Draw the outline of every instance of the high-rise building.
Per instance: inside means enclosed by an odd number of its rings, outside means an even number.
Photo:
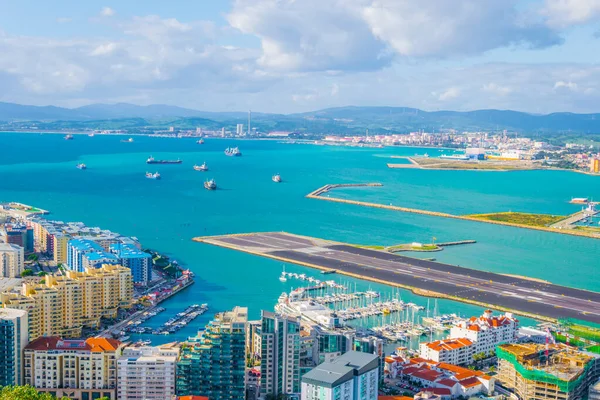
[[[29,338],[33,340],[44,335],[48,336],[81,337],[82,326],[98,326],[101,317],[115,318],[119,308],[127,308],[131,307],[133,292],[131,272],[128,268],[112,265],[104,265],[98,269],[88,269],[84,272],[66,271],[65,276],[59,274],[46,276],[44,283],[23,283],[20,293],[10,292],[0,293],[0,301],[4,307],[28,311]]]
[[[217,314],[214,320],[210,322],[199,336],[182,345],[182,349],[177,365],[176,391],[178,395],[198,395],[207,396],[212,400],[245,399],[245,368],[246,364],[245,335],[248,312],[247,308],[241,307],[236,307],[231,311]]]
[[[498,369],[497,380],[504,387],[522,399],[539,400],[545,399],[570,400],[585,398],[588,394],[588,389],[600,376],[600,356],[592,353],[584,353],[565,345],[560,344],[547,346],[541,344],[525,343],[523,344],[502,344],[497,347]]]
[[[14,244],[24,248],[26,248],[27,244],[27,226],[20,224],[6,224],[0,228],[0,238],[4,238],[4,240],[0,239],[0,242],[4,241],[6,243]]]
[[[92,240],[84,239],[73,239],[68,241],[67,252],[67,263],[68,269],[73,271],[84,272],[83,258],[85,254],[102,252],[104,250],[101,245]]]
[[[157,347],[150,347],[135,345],[128,346],[123,348],[121,357],[117,360],[118,378],[117,398],[121,400],[158,400],[171,399],[175,394],[175,382],[176,364],[180,349],[177,344],[165,344]]]
[[[449,338],[453,339],[466,338],[474,343],[473,353],[483,353],[488,356],[495,349],[498,344],[517,341],[519,327],[519,321],[513,317],[512,313],[505,313],[504,315],[494,316],[492,310],[486,310],[481,317],[472,317],[468,320],[459,322],[451,328]]]
[[[53,242],[53,258],[56,263],[64,264],[67,263],[68,253],[68,245],[71,237],[62,233],[54,234],[52,238]]]
[[[132,245],[124,244],[112,244],[110,247],[111,252],[117,256],[120,264],[128,268],[132,271],[132,275],[134,283],[138,283],[146,285],[152,280],[152,256],[148,253],[143,252]]]
[[[28,342],[28,327],[27,312],[22,310],[4,308],[0,310],[0,387],[11,385],[23,385],[23,375],[22,352]]]
[[[596,157],[592,158],[591,157],[590,162],[589,171],[593,173],[599,173],[600,171],[600,158],[594,158]]]
[[[19,277],[24,269],[24,248],[18,245],[10,243],[0,243],[0,278],[12,278]]]
[[[24,375],[24,383],[33,386],[40,392],[49,392],[60,398],[65,397],[75,400],[91,400],[104,396],[110,399],[117,399],[116,393],[117,383],[117,359],[120,355],[122,344],[118,341],[113,339],[99,338],[90,338],[86,340],[65,340],[55,336],[50,337],[41,337],[29,343],[25,348],[23,353]]]
[[[236,135],[238,136],[242,136],[244,133],[244,125],[242,124],[237,124],[236,127]]]
[[[261,396],[300,393],[300,319],[296,317],[291,317],[264,311],[262,313],[260,334],[261,338],[260,392]]]
[[[377,400],[379,380],[379,357],[375,355],[361,352],[350,351],[342,355],[332,362],[326,362],[316,367],[302,377],[301,400],[333,400],[337,399],[352,400]]]

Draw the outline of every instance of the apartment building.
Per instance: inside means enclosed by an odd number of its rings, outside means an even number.
[[[24,248],[18,245],[10,243],[0,243],[0,278],[11,278],[20,277],[20,276],[24,269]]]
[[[38,391],[49,393],[59,398],[66,397],[73,400],[90,400],[105,396],[112,400],[117,398],[116,394],[117,380],[117,359],[120,355],[122,345],[118,340],[102,338],[92,338],[85,340],[67,340],[52,336],[38,338],[29,343],[23,351],[24,383],[35,387]]]
[[[447,339],[426,343],[420,343],[419,349],[421,358],[438,362],[444,362],[457,365],[470,364],[473,360],[474,348],[473,343],[470,339],[463,338],[457,339]]]
[[[22,353],[28,342],[28,327],[27,312],[22,310],[10,309],[5,308],[0,310],[0,387],[11,385],[22,385],[23,381],[22,370],[23,372]]]
[[[117,362],[117,372],[118,380],[117,395],[119,400],[158,400],[169,399],[175,395],[175,383],[176,365],[180,350],[178,343],[172,343],[154,347],[135,345],[124,347],[121,355]]]
[[[468,320],[459,322],[451,328],[449,338],[453,339],[466,338],[474,343],[474,354],[479,353],[483,353],[487,355],[494,351],[497,345],[504,343],[514,342],[518,340],[519,322],[511,313],[505,313],[504,315],[494,316],[492,310],[486,310],[481,317],[472,317]]]

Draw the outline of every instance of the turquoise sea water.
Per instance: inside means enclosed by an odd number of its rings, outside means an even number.
[[[193,334],[215,313],[238,305],[249,306],[252,319],[258,317],[261,309],[271,310],[280,294],[298,285],[298,281],[279,282],[280,262],[190,241],[194,236],[261,231],[283,231],[353,243],[388,245],[415,241],[429,242],[434,235],[439,242],[474,238],[478,244],[450,248],[432,255],[440,261],[498,272],[527,275],[585,289],[600,290],[600,241],[596,240],[471,222],[445,219],[308,199],[304,195],[327,183],[381,182],[385,187],[341,190],[335,194],[343,197],[456,213],[504,211],[524,211],[562,214],[577,211],[577,207],[567,203],[571,197],[600,197],[600,178],[575,173],[551,171],[508,172],[391,170],[386,167],[391,155],[437,154],[437,150],[408,148],[367,149],[285,144],[269,141],[240,141],[209,139],[201,146],[192,139],[135,137],[135,143],[120,143],[121,137],[77,135],[73,141],[64,141],[61,135],[0,133],[0,200],[22,202],[50,210],[52,219],[80,221],[139,238],[143,245],[169,254],[196,272],[197,284],[162,304],[169,310],[152,320],[152,325],[158,325],[190,304],[208,302],[211,311],[175,335],[152,338],[154,343],[182,339]],[[439,312],[459,312],[463,315],[480,314],[481,308],[448,301],[439,301]],[[369,288],[389,294],[394,290],[386,286],[339,277],[363,291]],[[182,165],[146,165],[145,160],[151,155],[158,159],[182,158]],[[239,158],[225,157],[223,149],[232,145],[239,146],[244,156]],[[402,299],[426,306],[426,299],[401,290]],[[220,188],[214,192],[203,190],[202,183],[207,178],[215,178]],[[315,270],[289,264],[285,270],[319,276]],[[193,171],[192,164],[206,161],[211,171],[205,173]],[[159,171],[164,179],[158,181],[144,179],[145,171]],[[281,173],[284,183],[276,184],[270,180],[273,173]],[[87,163],[88,169],[82,172],[74,167],[79,162]]]

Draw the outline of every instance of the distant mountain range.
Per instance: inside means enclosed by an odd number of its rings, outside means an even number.
[[[539,115],[507,110],[480,110],[464,112],[452,111],[437,111],[431,112],[405,107],[355,107],[351,106],[325,109],[306,113],[282,114],[252,113],[253,126],[263,131],[274,130],[287,130],[304,132],[342,134],[363,132],[367,129],[373,133],[404,133],[417,130],[436,131],[452,128],[460,130],[509,130],[532,134],[580,133],[593,134],[600,133],[600,114],[555,113],[544,115]],[[198,126],[208,129],[216,129],[225,126],[229,129],[237,123],[247,123],[247,112],[207,112],[167,105],[156,105],[142,106],[124,103],[114,104],[95,104],[71,109],[51,106],[31,106],[0,102],[0,121],[16,126],[34,123],[41,129],[63,128],[132,129],[167,127],[171,125],[187,129]]]

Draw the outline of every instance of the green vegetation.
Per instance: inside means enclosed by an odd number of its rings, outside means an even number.
[[[6,386],[1,389],[0,394],[0,400],[59,400],[55,396],[48,393],[38,393],[34,387],[26,385],[27,386]],[[102,397],[97,400],[110,400],[106,397]],[[62,397],[60,400],[68,400],[68,397]]]
[[[172,278],[179,278],[182,274],[182,268],[177,265],[176,263],[172,263],[168,257],[152,250],[146,249],[143,251],[151,254],[154,267],[162,272]]]
[[[518,224],[522,225],[540,227],[546,227],[560,221],[566,217],[562,216],[558,216],[545,214],[533,214],[513,212],[500,212],[502,213],[478,214],[466,215],[466,217],[490,221],[494,221]]]
[[[21,278],[22,277],[32,276],[33,275],[33,271],[30,269],[24,269],[21,274]]]
[[[585,232],[594,233],[600,233],[600,227],[584,226],[577,226],[573,229]]]
[[[37,276],[40,277],[46,276],[47,274],[47,273],[43,271],[39,271],[41,272],[38,272]]]
[[[586,348],[587,351],[597,354],[600,354],[600,345],[594,345]]]
[[[568,344],[578,347],[584,347],[586,344],[582,341],[575,338],[569,338]],[[554,337],[557,342],[562,343],[567,343],[566,336],[562,334],[554,334]]]
[[[29,256],[28,254],[27,260],[32,261],[38,261],[39,257],[39,255],[37,254],[30,254]]]

